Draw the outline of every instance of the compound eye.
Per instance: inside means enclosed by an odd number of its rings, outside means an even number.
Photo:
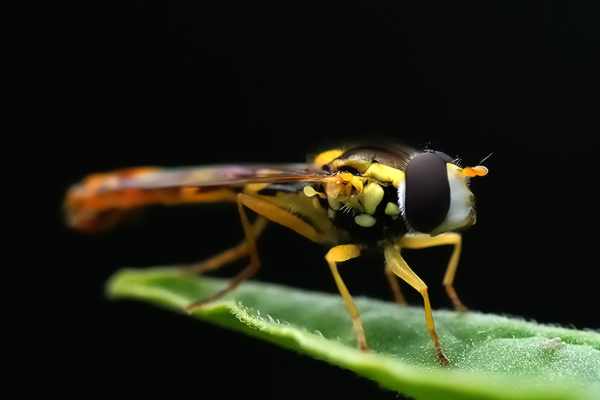
[[[442,152],[437,151],[433,152],[446,163],[451,163],[455,160],[447,154]]]
[[[455,160],[447,154],[446,153],[434,150],[427,150],[424,152],[431,154],[435,154],[445,162],[447,163],[451,163]]]
[[[450,188],[447,171],[446,161],[435,152],[424,152],[411,159],[406,168],[405,195],[405,212],[406,218],[411,227],[420,232],[431,232],[443,222],[448,212],[450,204]]]

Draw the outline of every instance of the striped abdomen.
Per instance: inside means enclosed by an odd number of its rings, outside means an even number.
[[[165,183],[176,175],[181,175],[182,170],[165,170],[153,167],[142,167],[120,170],[113,172],[90,175],[81,182],[71,187],[66,196],[64,207],[67,222],[71,227],[81,231],[90,232],[96,232],[111,228],[129,215],[135,210],[147,205],[171,205],[200,202],[225,201],[235,201],[234,191],[217,186],[199,188],[194,186],[169,185]]]

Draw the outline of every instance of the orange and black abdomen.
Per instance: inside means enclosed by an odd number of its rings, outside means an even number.
[[[68,190],[64,204],[65,217],[69,226],[80,231],[92,233],[109,229],[123,220],[133,212],[145,206],[154,205],[172,205],[189,203],[235,201],[235,194],[232,190],[217,186],[201,188],[177,184],[177,177],[182,174],[177,170],[168,170],[152,167],[140,167],[90,175],[79,183],[74,185]]]

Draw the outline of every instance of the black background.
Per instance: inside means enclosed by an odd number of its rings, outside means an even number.
[[[350,138],[369,139],[384,136],[418,146],[427,144],[473,164],[492,151],[489,175],[472,184],[478,200],[479,223],[465,234],[463,254],[456,285],[466,305],[485,312],[510,314],[580,328],[600,328],[600,322],[593,310],[597,292],[597,158],[593,137],[600,132],[598,117],[598,10],[572,3],[475,2],[461,5],[418,2],[359,2],[345,5],[187,2],[154,3],[138,2],[98,3],[64,11],[51,30],[57,33],[48,93],[58,93],[64,98],[47,120],[56,130],[51,143],[61,150],[52,154],[51,209],[56,269],[52,277],[68,325],[56,345],[72,367],[72,380],[93,391],[147,393],[165,389],[205,398],[233,396],[319,396],[325,391],[346,395],[394,398],[393,394],[347,372],[221,329],[139,303],[111,303],[103,298],[103,283],[118,267],[156,265],[199,260],[241,239],[235,209],[225,206],[149,210],[143,219],[105,236],[87,237],[69,231],[61,225],[60,207],[63,190],[89,172],[136,165],[194,165],[228,162],[302,162],[309,151]],[[322,258],[325,250],[274,225],[259,243],[264,267],[257,279],[335,293],[335,287]],[[350,262],[342,271],[353,294],[389,298],[379,259]],[[434,249],[409,255],[409,261],[429,285],[434,308],[450,306],[440,285],[449,249]],[[406,290],[411,301],[420,304],[418,296]],[[233,266],[220,275],[232,275]]]

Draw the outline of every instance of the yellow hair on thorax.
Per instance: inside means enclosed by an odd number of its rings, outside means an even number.
[[[333,149],[331,150],[324,151],[320,153],[314,158],[313,163],[315,167],[320,168],[334,160],[340,156],[345,152],[340,149]]]
[[[384,183],[391,183],[394,187],[398,188],[400,184],[404,181],[405,177],[404,172],[398,169],[379,163],[372,163],[369,167],[363,174],[363,176],[377,180]]]

